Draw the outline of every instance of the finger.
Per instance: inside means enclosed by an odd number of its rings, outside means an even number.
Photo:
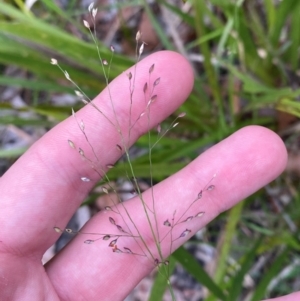
[[[277,298],[264,300],[265,301],[296,301],[300,300],[300,292],[295,292],[297,293],[293,293],[286,296],[280,297]]]
[[[24,254],[38,251],[39,255],[54,242],[57,237],[53,230],[54,226],[58,224],[65,226],[88,192],[107,168],[107,164],[112,164],[122,155],[115,145],[131,145],[137,138],[151,127],[158,124],[180,106],[192,89],[193,81],[193,75],[190,67],[186,60],[178,54],[166,51],[156,53],[139,62],[137,68],[133,67],[121,75],[110,84],[110,90],[104,90],[95,100],[98,110],[89,104],[76,114],[79,124],[82,120],[85,126],[85,133],[90,141],[88,142],[72,116],[54,128],[28,150],[0,180],[1,202],[0,201],[1,248]],[[155,93],[157,97],[150,107],[150,113],[139,119],[140,114],[145,111],[150,96]],[[87,160],[83,161],[82,157],[78,153],[79,147],[83,150],[86,158],[93,160],[98,172],[94,171]],[[143,90],[144,84],[149,81],[150,78],[146,100]],[[72,141],[77,147],[76,151],[69,146],[68,140]],[[153,82],[160,77],[160,83],[154,87],[152,94]],[[81,176],[89,178],[92,182],[84,182],[80,180]],[[149,76],[149,68],[155,63],[154,71]],[[132,99],[130,85],[135,87]],[[130,80],[127,75],[131,72],[134,77]],[[89,143],[94,147],[90,148]]]
[[[78,235],[47,267],[48,274],[62,300],[72,300],[78,295],[83,296],[88,300],[122,300],[134,287],[155,265],[155,258],[163,261],[158,252],[147,219],[145,212],[149,214],[155,233],[155,220],[152,213],[154,198],[161,252],[164,257],[177,248],[196,232],[217,216],[221,212],[228,209],[277,177],[285,168],[287,157],[285,148],[279,137],[268,129],[256,126],[251,126],[242,129],[223,141],[211,148],[182,170],[143,194],[143,198],[147,204],[146,210],[140,200],[136,198],[124,203],[129,216],[121,205],[113,211],[102,212],[95,217],[81,230],[86,233],[90,232],[121,234],[109,220],[111,216],[116,223],[134,235],[139,236],[139,232],[147,245],[147,249],[140,240],[121,236],[117,241],[117,248],[124,251],[130,249],[134,254],[114,253],[108,243],[116,237],[112,237],[109,241],[103,240],[104,236],[84,235]],[[170,228],[164,224],[166,220],[177,224],[170,233]],[[89,239],[93,240],[100,238],[92,244],[84,244],[85,240]],[[212,190],[207,188],[211,185],[216,187]],[[191,221],[186,221],[190,216],[194,217]],[[202,190],[202,199],[199,195]],[[195,217],[201,212],[201,216]],[[186,230],[190,231],[183,235]]]

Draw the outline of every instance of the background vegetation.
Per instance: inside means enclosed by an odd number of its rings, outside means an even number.
[[[210,246],[214,251],[213,264],[209,274],[205,271],[202,264],[184,248],[178,249],[172,258],[180,263],[196,280],[209,290],[204,300],[249,300],[253,301],[285,294],[300,289],[299,226],[300,218],[299,177],[300,167],[299,154],[300,68],[299,64],[300,42],[300,1],[288,0],[246,0],[174,1],[162,0],[150,3],[142,0],[130,1],[99,1],[99,32],[99,45],[103,57],[110,56],[108,41],[114,44],[117,53],[111,71],[111,77],[117,76],[134,62],[133,52],[135,32],[144,25],[145,33],[143,38],[148,44],[146,48],[148,52],[164,49],[172,49],[185,55],[195,69],[195,86],[192,94],[180,110],[188,113],[172,135],[168,136],[153,153],[154,180],[159,181],[178,170],[206,149],[245,125],[259,124],[278,132],[286,144],[289,152],[289,163],[287,171],[282,177],[219,217],[198,235],[189,244],[189,250],[200,244]],[[92,98],[104,88],[105,84],[95,47],[82,23],[83,16],[87,16],[87,9],[74,0],[67,1],[64,5],[58,0],[40,0],[29,9],[21,0],[0,2],[0,69],[0,161],[3,169],[20,155],[36,137],[70,115],[71,111],[66,101],[61,105],[52,100],[59,95],[74,94],[73,89],[58,70],[50,64],[50,58],[55,57],[84,91]],[[12,148],[4,135],[13,128],[22,130],[23,135],[31,137],[25,143],[16,144]],[[148,177],[147,155],[138,156],[134,161],[136,176],[142,178]],[[158,277],[148,300],[161,300],[165,285],[164,281]],[[140,149],[147,149],[147,139],[141,138],[137,144]],[[110,179],[116,178],[119,170],[117,165],[110,173]],[[73,107],[78,108],[82,105],[73,97],[71,102]],[[109,31],[107,25],[112,19],[115,27]],[[15,100],[16,95],[22,99],[21,103]],[[95,199],[95,195],[90,196],[89,203]]]

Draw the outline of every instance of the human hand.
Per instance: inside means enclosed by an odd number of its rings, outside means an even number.
[[[52,229],[56,226],[63,229],[95,183],[99,179],[89,165],[84,163],[77,152],[71,150],[66,140],[71,139],[78,145],[85,145],[85,139],[71,116],[54,128],[32,146],[6,173],[0,180],[0,226],[0,296],[2,301],[67,300],[115,300],[123,300],[141,279],[153,269],[154,265],[148,258],[132,256],[127,254],[113,254],[106,244],[101,242],[91,245],[84,244],[82,236],[76,236],[69,245],[44,267],[40,262],[45,251],[58,239],[59,234]],[[193,199],[217,171],[217,176],[214,181],[215,188],[196,207],[205,213],[201,218],[192,222],[190,235],[182,239],[174,241],[173,247],[177,248],[194,233],[204,226],[222,212],[230,208],[274,179],[284,170],[287,158],[285,147],[279,137],[268,129],[256,126],[250,126],[240,130],[207,151],[179,172],[154,187],[157,218],[162,221],[171,216],[175,210],[182,211],[187,201]],[[142,87],[147,80],[149,67],[155,62],[155,74],[161,78],[161,84],[156,88],[157,100],[152,106],[149,119],[151,127],[157,125],[183,103],[191,91],[193,84],[193,75],[190,66],[180,55],[170,52],[158,52],[148,57],[139,63],[139,73],[135,86]],[[101,161],[103,166],[114,163],[120,156],[115,145],[120,144],[120,137],[109,121],[87,105],[76,114],[79,121],[83,119],[90,132],[89,139]],[[112,96],[115,101],[115,110],[123,132],[128,125],[127,105],[128,99],[128,79],[124,74],[110,84]],[[125,204],[136,224],[146,238],[148,245],[152,252],[156,252],[140,202],[136,197]],[[108,221],[107,212],[100,212],[84,226],[83,232],[111,232],[116,230]],[[109,119],[114,120],[106,89],[94,100]],[[132,130],[130,144],[148,130],[148,119],[141,118]],[[144,97],[139,89],[136,89],[134,97],[136,101],[131,115],[137,117],[144,108]],[[300,299],[300,292],[292,295],[276,299],[278,301],[295,301]],[[131,239],[125,239],[127,246],[134,248],[136,242]],[[162,253],[167,256],[170,248],[162,243]],[[146,201],[151,200],[151,191],[143,193]],[[79,179],[83,176],[93,179],[93,182],[83,182]]]

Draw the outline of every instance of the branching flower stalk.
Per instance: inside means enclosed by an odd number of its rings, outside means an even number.
[[[138,31],[136,35],[136,63],[133,69],[133,73],[129,72],[127,75],[129,82],[129,112],[128,133],[124,134],[121,129],[110,88],[109,80],[110,72],[114,54],[114,47],[110,46],[111,52],[111,56],[109,61],[102,58],[96,36],[96,21],[97,10],[92,2],[88,9],[93,23],[93,30],[86,20],[83,21],[84,26],[88,29],[97,50],[98,57],[102,67],[114,120],[112,120],[90,99],[72,79],[66,70],[63,70],[56,59],[51,58],[51,64],[56,65],[63,73],[66,79],[72,83],[76,89],[75,94],[80,98],[84,105],[89,105],[103,116],[113,127],[119,135],[121,143],[116,145],[116,148],[120,154],[120,156],[124,153],[129,166],[130,175],[127,174],[128,179],[132,182],[135,192],[141,203],[156,249],[155,253],[151,250],[136,223],[114,187],[110,184],[110,180],[106,173],[110,169],[115,166],[112,164],[101,165],[101,161],[88,137],[83,120],[78,119],[72,108],[72,114],[76,123],[80,130],[93,154],[94,160],[88,157],[82,148],[76,146],[75,142],[68,140],[68,143],[71,148],[77,151],[83,160],[88,163],[98,176],[107,182],[109,188],[103,187],[102,192],[109,196],[109,191],[114,192],[117,196],[117,202],[112,198],[110,198],[113,206],[106,206],[105,210],[121,218],[122,225],[112,216],[108,216],[108,222],[115,227],[117,233],[94,233],[78,231],[74,231],[71,229],[61,229],[55,225],[54,230],[59,233],[66,232],[72,234],[88,236],[95,236],[98,238],[85,240],[84,244],[92,244],[99,240],[108,241],[108,245],[114,253],[119,253],[128,254],[134,256],[140,256],[148,258],[166,278],[172,298],[172,300],[176,300],[170,280],[169,260],[163,256],[162,244],[169,243],[168,248],[170,255],[174,250],[174,242],[187,237],[193,232],[186,225],[194,219],[202,217],[206,212],[190,213],[195,203],[202,199],[204,193],[208,192],[214,189],[214,185],[212,183],[216,176],[216,173],[210,180],[200,191],[192,202],[181,212],[174,211],[172,217],[160,224],[158,219],[154,191],[152,154],[153,150],[161,140],[171,130],[179,124],[178,120],[184,117],[185,113],[179,114],[167,129],[162,131],[160,124],[157,127],[158,136],[155,142],[151,143],[151,121],[150,116],[152,104],[157,101],[158,95],[154,93],[156,88],[160,83],[160,77],[153,80],[152,78],[155,67],[155,63],[150,66],[148,72],[148,80],[144,83],[143,89],[145,108],[134,121],[132,111],[134,103],[134,94],[136,87],[136,81],[138,74],[138,65],[144,50],[145,42],[141,40],[141,33]],[[151,202],[146,204],[132,164],[129,151],[131,140],[131,132],[137,124],[141,118],[147,118],[148,134],[148,152]],[[133,250],[127,247],[119,248],[117,242],[123,238],[132,238],[139,251]],[[174,236],[173,230],[181,225],[185,225],[179,235]],[[83,175],[80,178],[82,182],[89,182],[93,180]],[[162,235],[161,229],[165,227],[170,229]],[[121,212],[120,208],[124,209],[124,213]],[[133,227],[135,233],[131,232]]]

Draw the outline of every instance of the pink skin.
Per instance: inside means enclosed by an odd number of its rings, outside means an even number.
[[[70,117],[53,129],[31,147],[11,168],[0,180],[1,199],[0,204],[0,292],[2,301],[69,300],[122,300],[143,277],[153,269],[153,260],[145,257],[113,253],[105,241],[98,241],[91,245],[84,244],[83,240],[95,237],[79,235],[44,268],[41,264],[41,258],[46,249],[54,243],[60,235],[53,230],[54,225],[64,229],[68,221],[99,177],[67,142],[68,138],[83,149],[88,157],[92,157],[92,153],[73,118]],[[215,185],[215,190],[203,192],[203,198],[194,204],[189,213],[205,212],[204,216],[174,228],[174,237],[178,237],[187,228],[192,231],[188,236],[174,241],[173,250],[178,247],[194,233],[217,216],[277,177],[285,169],[287,158],[285,147],[279,137],[270,130],[257,126],[250,126],[240,130],[207,151],[179,172],[154,187],[154,191],[156,211],[161,235],[168,230],[162,224],[165,219],[171,220],[175,208],[178,215],[196,198],[201,189],[216,175],[211,184]],[[155,62],[155,68],[151,77],[151,82],[160,77],[160,84],[155,88],[156,100],[151,106],[150,127],[156,126],[182,104],[191,91],[193,83],[192,70],[184,58],[174,52],[157,52],[139,63],[132,110],[132,120],[136,120],[146,107],[142,88],[148,77],[149,67]],[[115,127],[89,105],[76,114],[78,120],[84,121],[87,134],[103,166],[114,163],[120,154],[115,145],[122,143]],[[129,81],[126,75],[122,74],[111,85],[111,92],[114,102],[116,115],[123,133],[128,133],[129,120],[128,115]],[[130,213],[154,255],[158,257],[140,201],[136,197],[126,204],[126,208]],[[125,228],[124,223],[117,214],[110,212],[101,212],[90,220],[82,231],[89,232],[116,233],[115,227],[108,222],[108,216],[112,217]],[[95,100],[99,107],[110,120],[115,120],[107,90],[103,91]],[[130,145],[148,129],[148,120],[145,115],[137,122],[130,135]],[[137,246],[133,239],[123,238],[118,243],[118,247],[127,247],[136,252]],[[291,295],[275,299],[277,301],[295,301],[299,299],[299,292]],[[144,201],[152,207],[152,195],[150,190],[144,193]],[[165,257],[171,249],[167,239],[162,244],[162,251]],[[85,183],[80,180],[82,176],[91,178],[93,183]]]

